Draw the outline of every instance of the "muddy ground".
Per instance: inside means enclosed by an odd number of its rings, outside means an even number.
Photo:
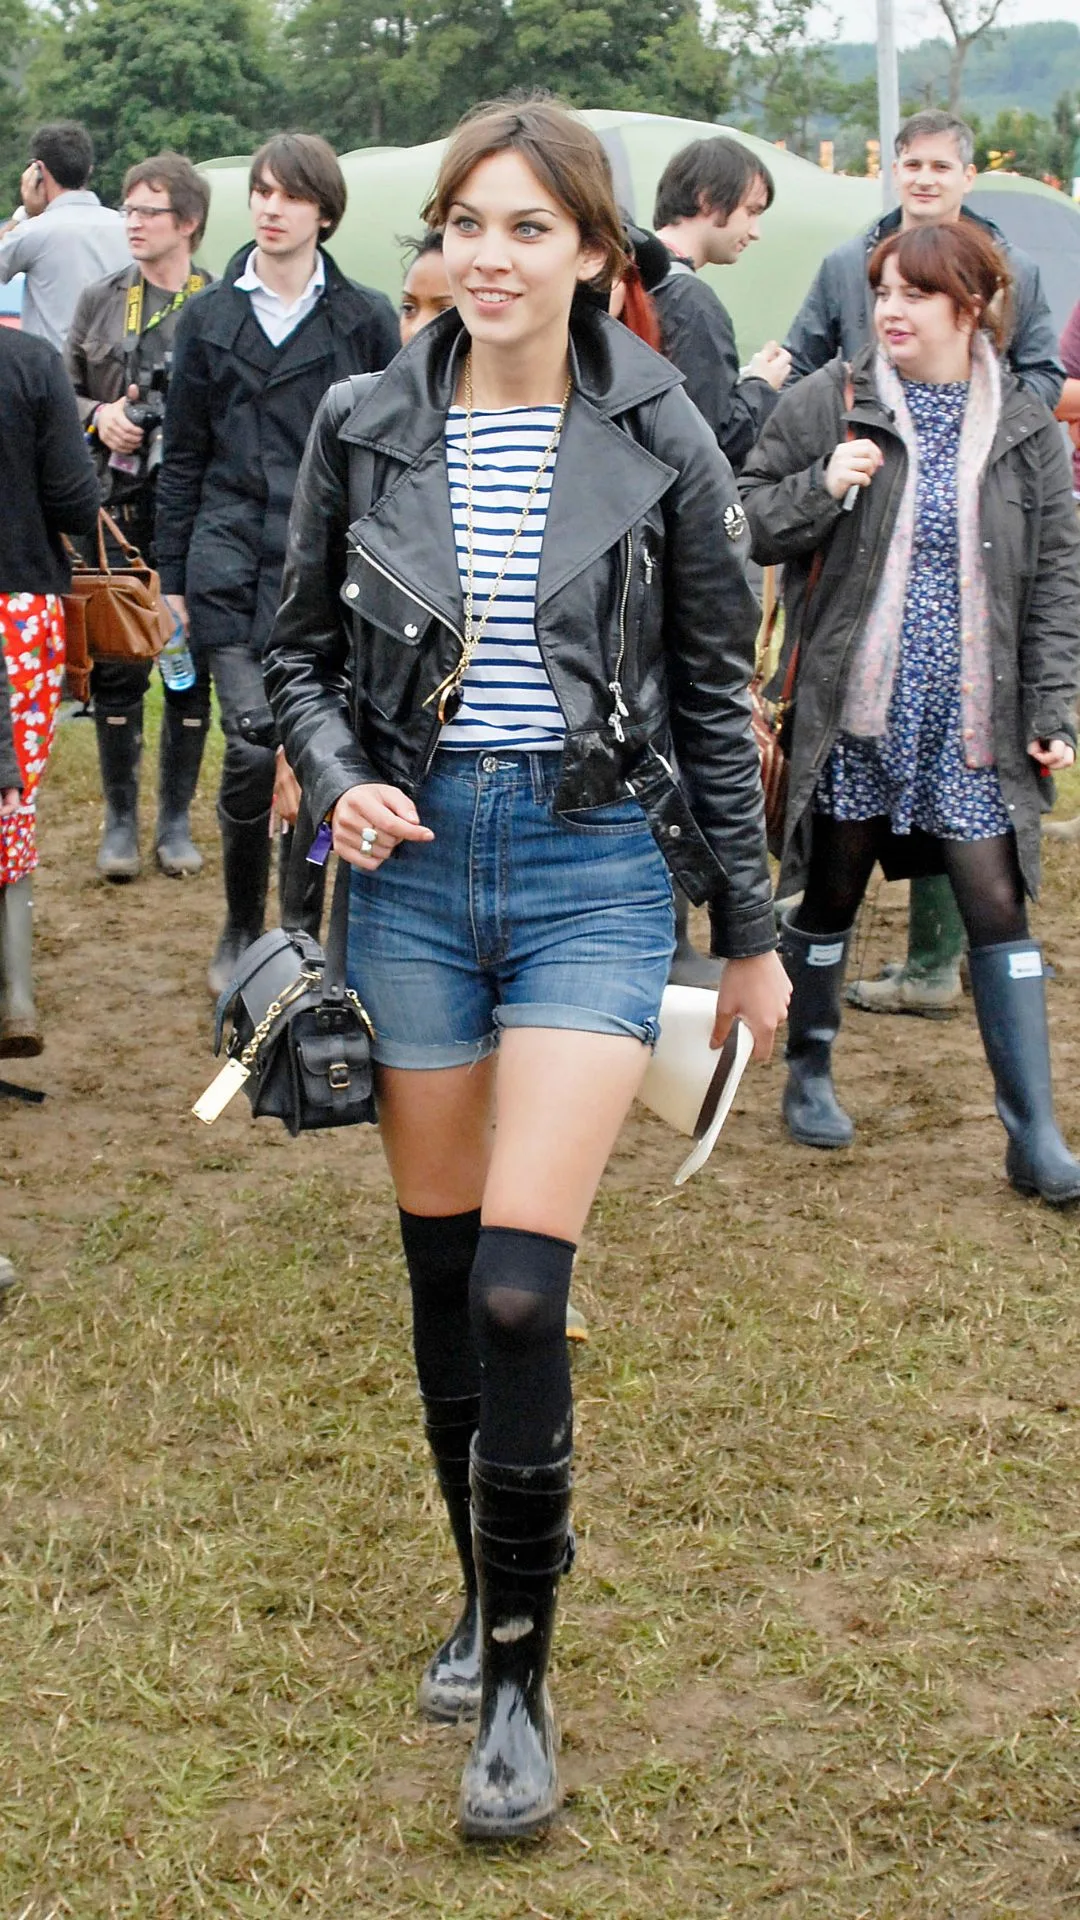
[[[750,1070],[713,1163],[677,1195],[670,1186],[682,1143],[635,1111],[614,1155],[574,1286],[593,1336],[577,1356],[580,1564],[566,1590],[556,1669],[569,1806],[549,1840],[504,1857],[465,1853],[452,1828],[461,1736],[418,1725],[410,1704],[417,1666],[452,1606],[453,1577],[417,1434],[392,1196],[371,1131],[290,1140],[269,1122],[252,1126],[242,1097],[209,1132],[188,1111],[212,1072],[204,972],[221,913],[210,785],[196,812],[208,869],[196,882],[98,883],[92,729],[65,722],[43,800],[37,951],[47,1053],[7,1071],[48,1092],[39,1110],[0,1102],[5,1178],[1,1242],[21,1275],[0,1326],[0,1620],[2,1659],[0,1914],[35,1920],[56,1914],[601,1915],[1052,1916],[1080,1904],[1076,1471],[1080,1376],[1076,1223],[1012,1196],[970,1000],[949,1023],[849,1016],[836,1075],[859,1129],[854,1149],[834,1157],[793,1149],[778,1122],[781,1067]],[[1050,990],[1060,1119],[1080,1143],[1080,846],[1053,845],[1038,925],[1056,974]],[[882,890],[864,917],[859,951],[868,969],[903,950],[903,897]]]

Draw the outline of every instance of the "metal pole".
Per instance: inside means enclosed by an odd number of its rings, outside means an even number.
[[[895,137],[899,127],[899,84],[893,0],[876,0],[877,14],[877,66],[879,118],[880,163],[884,208],[887,212],[897,202],[892,172]]]

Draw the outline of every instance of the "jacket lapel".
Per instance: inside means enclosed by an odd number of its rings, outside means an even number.
[[[541,553],[537,592],[538,607],[613,545],[662,497],[676,479],[676,471],[654,456],[577,393],[572,397],[556,461]]]

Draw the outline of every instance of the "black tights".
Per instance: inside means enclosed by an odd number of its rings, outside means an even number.
[[[791,920],[801,932],[835,936],[852,926],[873,869],[889,837],[889,821],[883,817],[860,822],[837,821],[824,814],[814,814],[807,889]],[[944,868],[951,883],[971,948],[977,948],[1029,938],[1026,908],[1014,834],[973,841],[943,840],[928,843],[939,848]]]

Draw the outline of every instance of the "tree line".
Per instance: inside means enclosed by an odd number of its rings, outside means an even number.
[[[515,88],[548,87],[576,106],[643,110],[746,127],[815,159],[823,133],[837,140],[839,163],[861,171],[877,119],[874,76],[846,77],[834,50],[816,37],[813,0],[591,0],[400,0],[392,12],[381,0],[159,0],[55,0],[48,11],[28,0],[0,0],[0,192],[13,204],[29,132],[38,121],[71,116],[89,125],[99,156],[95,183],[105,199],[115,199],[127,164],[167,145],[200,159],[249,151],[268,133],[286,125],[321,132],[341,151],[368,145],[410,145],[441,137],[476,100]],[[1025,171],[1059,172],[1067,112],[1056,129],[1031,114],[990,130],[983,144],[1014,152]]]

